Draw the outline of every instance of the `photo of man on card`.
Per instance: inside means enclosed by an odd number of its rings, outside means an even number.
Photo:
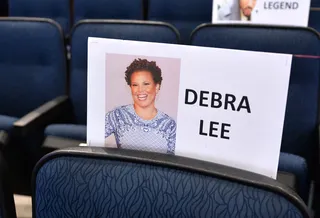
[[[255,8],[257,0],[215,0],[217,1],[218,13],[218,20],[222,21],[224,20],[245,21],[251,21],[251,16],[254,8]]]

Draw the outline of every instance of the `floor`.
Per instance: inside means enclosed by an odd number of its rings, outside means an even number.
[[[16,208],[17,218],[32,218],[32,201],[30,196],[16,195],[15,193],[14,197],[15,203]],[[313,211],[311,211],[311,217],[315,217],[313,215]]]
[[[16,195],[14,195],[14,197],[16,208],[17,217],[20,218],[32,218],[32,207],[31,203],[32,201],[30,196]]]

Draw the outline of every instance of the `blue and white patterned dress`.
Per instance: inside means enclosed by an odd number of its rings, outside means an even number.
[[[135,112],[133,105],[127,105],[125,106],[121,106],[107,113],[105,119],[105,139],[112,134],[115,134],[116,141],[118,148],[122,148],[129,149],[149,151],[163,153],[174,154],[175,150],[176,132],[176,122],[166,114],[158,110],[157,115],[151,120],[144,120],[138,116]]]

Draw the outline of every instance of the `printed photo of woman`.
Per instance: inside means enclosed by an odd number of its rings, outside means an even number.
[[[157,65],[155,61],[149,61],[146,59],[136,58],[127,68],[124,74],[125,82],[131,88],[132,103],[130,104],[119,106],[112,110],[106,113],[105,120],[105,138],[106,138],[113,134],[118,148],[141,150],[148,151],[171,154],[175,154],[176,128],[176,124],[175,120],[165,113],[159,110],[155,104],[156,99],[161,89],[161,84],[163,80],[161,69]]]

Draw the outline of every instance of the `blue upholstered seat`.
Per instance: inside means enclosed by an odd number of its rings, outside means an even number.
[[[158,22],[139,21],[107,20],[85,20],[78,23],[73,30],[71,37],[71,54],[70,79],[70,98],[72,105],[75,119],[73,124],[55,125],[54,127],[50,126],[47,127],[45,132],[47,136],[57,136],[86,141],[86,134],[84,125],[86,125],[87,113],[87,43],[88,37],[96,37],[144,41],[170,43],[177,43],[179,40],[179,35],[175,28],[167,24]],[[77,125],[82,125],[79,127],[75,126]]]
[[[33,208],[36,217],[101,217],[223,217],[230,218],[237,217],[241,218],[254,217],[291,217],[295,218],[308,217],[308,211],[302,200],[290,189],[272,179],[255,174],[207,162],[169,155],[117,149],[84,148],[58,151],[47,156],[40,161],[34,172],[33,185],[34,189]]]
[[[181,35],[181,42],[184,44],[189,44],[189,40],[192,30],[202,23],[207,23],[211,21],[212,17],[212,0],[203,0],[199,1],[191,0],[148,0],[148,12],[147,19],[150,20],[167,22],[173,25],[177,28]]]
[[[74,139],[86,142],[86,127],[85,125],[65,124],[52,124],[45,129],[45,134],[47,135],[60,137],[70,139]]]
[[[2,103],[0,109],[0,130],[9,130],[17,119],[22,117],[48,101],[58,96],[65,94],[66,74],[66,60],[64,50],[64,42],[61,27],[52,20],[48,19],[34,18],[0,18],[0,45],[3,52],[0,53],[0,87],[0,97]]]
[[[29,114],[29,118],[37,117],[38,113],[30,114],[30,113],[45,103],[57,97],[66,93],[66,84],[67,72],[64,39],[61,27],[54,21],[50,19],[40,18],[24,18],[10,17],[8,18],[0,18],[0,45],[1,49],[0,56],[0,97],[1,101],[0,112],[0,131],[3,130],[9,133],[10,140],[10,145],[5,147],[5,157],[8,162],[10,171],[20,179],[12,179],[17,186],[27,186],[28,182],[22,180],[21,178],[29,172],[30,177],[32,166],[32,156],[40,146],[40,142],[43,137],[43,132],[39,128],[34,132],[26,137],[18,137],[19,134],[11,134],[16,130],[14,125]],[[31,178],[26,178],[29,182]]]
[[[305,57],[305,58],[294,57],[293,60],[286,109],[285,119],[282,140],[281,151],[289,154],[281,154],[279,162],[279,170],[286,170],[296,175],[298,179],[299,187],[298,193],[307,201],[310,182],[310,178],[314,175],[315,167],[315,162],[314,155],[317,151],[318,123],[318,115],[320,76],[320,64],[318,59]],[[313,29],[296,27],[264,26],[255,25],[227,24],[218,25],[210,24],[199,26],[193,33],[191,41],[193,45],[245,50],[284,53],[299,55],[319,56],[320,52],[320,43],[319,36]]]
[[[111,0],[89,0],[91,1],[83,0],[75,0],[74,3],[74,24],[84,19],[118,19],[139,20],[143,20],[143,0],[115,0],[117,1]]]
[[[21,0],[9,0],[9,16],[20,17],[34,17],[49,18],[54,20],[61,25],[62,28],[65,33],[69,33],[70,27],[70,2],[72,1],[66,0],[27,0],[29,1]]]

